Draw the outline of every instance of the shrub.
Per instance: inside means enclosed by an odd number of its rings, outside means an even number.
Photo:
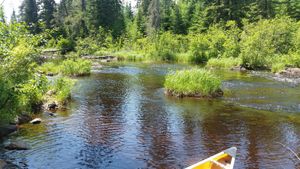
[[[83,39],[81,39],[77,40],[76,43],[76,49],[77,53],[81,56],[93,54],[98,50],[100,49],[100,47],[96,40],[94,38],[90,37]]]
[[[168,94],[179,96],[181,97],[186,96],[210,97],[211,97],[223,95],[220,89],[221,84],[221,80],[212,73],[211,72],[204,69],[192,69],[190,70],[183,70],[170,73],[166,76],[166,79],[164,84]]]
[[[56,79],[53,84],[52,83],[51,89],[55,91],[55,99],[59,102],[63,103],[67,101],[70,98],[71,94],[71,90],[74,84],[74,80],[67,78],[63,77],[59,77],[61,78]]]
[[[241,65],[241,59],[239,58],[235,58],[229,57],[231,58],[211,58],[207,63],[206,67],[215,68],[232,68],[232,67]]]
[[[295,28],[295,25],[290,18],[277,18],[277,19],[267,20],[260,20],[259,22],[246,25],[241,37],[241,53],[240,55],[242,59],[243,65],[248,68],[255,69],[266,69],[271,67],[272,62],[274,58],[278,57],[278,55],[283,55],[288,53],[292,46],[291,42],[292,42],[293,33]]]
[[[60,69],[63,75],[74,76],[80,76],[90,74],[91,70],[91,62],[87,60],[82,59],[72,60],[68,59],[68,60],[63,61],[61,65]]]
[[[53,62],[47,62],[42,65],[38,67],[38,70],[44,73],[49,73],[58,74],[60,70],[60,69],[59,65]]]
[[[73,41],[71,40],[62,38],[62,39],[59,40],[57,44],[57,48],[62,51],[60,52],[63,54],[65,54],[67,52],[74,50],[74,46],[75,46]]]

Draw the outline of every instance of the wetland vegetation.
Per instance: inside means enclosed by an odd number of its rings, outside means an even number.
[[[60,160],[70,160],[65,168],[115,168],[120,164],[134,168],[181,168],[187,165],[192,157],[198,157],[202,159],[214,150],[218,152],[215,145],[220,147],[237,145],[241,150],[238,163],[238,168],[267,168],[279,161],[287,166],[297,168],[298,164],[287,158],[283,150],[273,145],[276,141],[290,143],[293,149],[300,151],[299,143],[300,127],[299,119],[300,45],[300,0],[246,0],[242,1],[230,0],[91,0],[25,0],[10,2],[18,7],[11,13],[5,13],[9,7],[8,0],[0,4],[0,138],[4,135],[2,124],[13,123],[14,127],[20,127],[13,122],[16,117],[26,116],[46,118],[45,124],[35,126],[26,124],[21,126],[18,132],[7,139],[15,139],[19,136],[33,145],[33,152],[24,155],[24,159],[20,159],[18,152],[2,150],[0,144],[0,158],[23,165],[28,163],[30,168],[39,168],[45,166],[43,156],[36,155],[37,147],[46,145],[38,141],[39,133],[49,145],[42,154],[61,153],[63,158],[48,164],[49,168],[61,168]],[[200,97],[202,99],[167,97],[163,93],[179,97]],[[69,155],[62,153],[64,148],[75,154]],[[262,152],[265,148],[271,152],[271,157]],[[266,137],[260,133],[254,134],[261,129],[265,130]],[[278,159],[278,154],[285,155],[285,159]],[[123,145],[129,146],[128,151],[122,149]],[[82,151],[75,153],[74,146]],[[69,141],[73,147],[63,144]],[[217,126],[222,132],[215,131]],[[124,126],[133,130],[127,131]],[[106,62],[121,61],[117,63]],[[203,151],[203,156],[198,154]],[[178,153],[180,157],[174,156]]]

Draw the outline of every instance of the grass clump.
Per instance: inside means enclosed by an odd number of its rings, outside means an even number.
[[[63,75],[72,76],[81,76],[90,74],[91,70],[91,61],[86,60],[82,59],[78,59],[76,60],[67,60],[63,61],[60,67],[60,69]]]
[[[209,71],[204,69],[193,69],[189,70],[183,70],[177,71],[174,73],[169,73],[166,77],[165,83],[166,93],[170,95],[173,95],[179,97],[218,97],[223,95],[223,93],[220,88],[221,86],[221,81],[219,78]]]
[[[58,64],[56,64],[52,62],[47,62],[45,63],[38,68],[41,72],[46,73],[48,73],[59,74],[60,70]]]
[[[213,58],[208,61],[206,67],[213,68],[223,68],[228,69],[232,68],[236,66],[240,66],[241,64],[241,59],[239,58],[235,58],[229,57],[231,58]]]
[[[69,78],[63,77],[59,77],[61,78],[56,79],[52,85],[51,85],[50,89],[54,91],[55,94],[54,95],[55,100],[56,100],[61,103],[64,103],[70,98],[71,90],[75,83],[73,82],[75,81]]]

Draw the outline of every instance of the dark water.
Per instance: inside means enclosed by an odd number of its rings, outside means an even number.
[[[25,168],[42,169],[107,168],[183,168],[229,147],[235,146],[239,149],[235,168],[300,168],[300,163],[281,143],[286,145],[296,152],[300,153],[300,88],[289,83],[274,81],[271,76],[262,77],[251,73],[229,72],[215,72],[224,80],[223,87],[225,94],[223,98],[210,100],[186,98],[181,100],[163,95],[164,74],[170,70],[185,68],[185,66],[173,65],[121,64],[116,66],[107,67],[102,70],[96,71],[89,77],[79,79],[72,95],[73,101],[68,112],[59,112],[56,118],[44,116],[45,122],[37,126],[28,125],[23,127],[20,132],[10,138],[24,140],[32,146],[32,150],[24,151],[12,151],[2,152],[2,156]]]

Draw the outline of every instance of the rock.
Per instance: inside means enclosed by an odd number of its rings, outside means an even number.
[[[56,114],[51,112],[46,112],[48,115],[52,117],[56,117]]]
[[[277,75],[279,75],[290,78],[300,78],[300,68],[285,68],[287,69],[283,70],[276,74]]]
[[[245,67],[241,66],[235,66],[233,67],[229,70],[236,71],[247,71],[247,69]]]
[[[24,142],[20,141],[13,141],[8,144],[4,146],[6,147],[3,147],[8,150],[28,150],[30,149],[29,145]]]
[[[18,129],[16,125],[8,125],[4,126],[1,126],[0,129],[0,138],[2,138],[16,131],[18,130],[16,129]]]
[[[0,160],[0,169],[20,169],[22,168],[8,161]],[[3,166],[1,166],[1,161],[5,162],[3,164]]]
[[[54,110],[59,107],[58,106],[58,105],[54,102],[50,104],[48,104],[48,109],[50,110]]]
[[[54,90],[50,90],[45,94],[51,96],[57,92]]]
[[[23,124],[30,122],[32,119],[32,117],[26,113],[23,113],[19,115],[15,118],[15,123],[20,125]]]
[[[54,76],[54,73],[50,72],[46,74],[48,75],[46,76]]]
[[[29,122],[32,124],[39,124],[43,121],[42,120],[41,118],[36,118],[31,121]]]
[[[7,164],[7,162],[1,159],[0,160],[0,169],[4,169],[4,168]]]

